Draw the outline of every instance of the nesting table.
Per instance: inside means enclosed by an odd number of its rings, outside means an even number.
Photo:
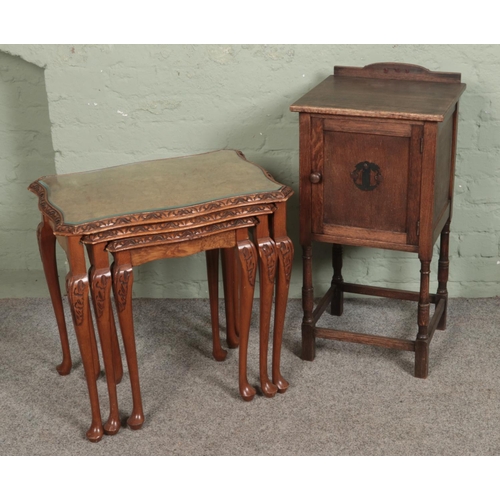
[[[220,345],[217,310],[218,264],[220,250],[222,254],[228,342],[229,347],[239,347],[239,387],[242,398],[248,401],[254,397],[256,391],[247,381],[247,345],[257,268],[260,276],[260,380],[263,394],[267,396],[286,391],[288,384],[280,372],[281,344],[293,255],[293,246],[286,232],[286,202],[293,193],[290,188],[277,182],[260,167],[248,161],[240,151],[222,150],[198,155],[142,162],[86,172],[42,177],[28,186],[38,197],[42,219],[37,232],[41,257],[58,325],[64,359],[57,369],[61,375],[71,371],[71,358],[56,268],[55,245],[56,239],[67,254],[70,269],[66,279],[67,293],[89,392],[92,421],[86,437],[92,441],[99,441],[104,433],[115,434],[120,428],[116,387],[122,376],[123,370],[110,299],[112,287],[129,370],[134,407],[127,422],[132,429],[139,429],[144,421],[140,391],[131,299],[134,266],[162,258],[179,257],[204,251],[206,255],[211,307],[214,357],[222,361],[226,354]],[[90,291],[100,340],[110,401],[110,416],[102,425],[96,381],[100,368],[90,309]],[[267,354],[272,302],[275,285],[275,313],[271,381],[267,372]],[[87,270],[84,245],[87,249],[91,268]],[[113,265],[109,265],[109,254],[113,255]]]

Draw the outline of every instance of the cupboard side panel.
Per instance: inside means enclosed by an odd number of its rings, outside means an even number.
[[[436,156],[436,165],[434,193],[433,227],[435,227],[450,202],[450,179],[452,171],[453,129],[453,114],[448,117],[446,121],[439,124],[437,133]]]
[[[301,245],[308,245],[311,241],[311,185],[309,181],[309,177],[311,170],[311,118],[309,114],[300,112],[299,117],[299,203],[300,225],[300,241]]]

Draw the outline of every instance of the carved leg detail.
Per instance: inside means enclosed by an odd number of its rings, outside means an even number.
[[[90,427],[86,434],[87,438],[93,442],[99,441],[103,435],[103,429],[100,412],[98,393],[95,378],[93,357],[91,343],[91,336],[89,308],[89,285],[87,276],[85,274],[72,276],[70,272],[67,278],[66,284],[70,306],[77,338],[82,358],[90,399],[92,415],[92,422]]]
[[[274,336],[273,341],[273,364],[272,368],[273,374],[273,382],[277,385],[279,393],[284,393],[289,386],[288,382],[282,377],[280,370],[281,349],[284,325],[292,267],[294,252],[294,248],[291,240],[287,237],[276,238],[276,244],[278,255],[279,265],[277,271],[277,282],[275,312]]]
[[[121,426],[119,415],[117,394],[116,387],[116,373],[114,368],[113,351],[111,336],[111,318],[112,316],[110,300],[110,294],[112,281],[109,267],[106,269],[96,269],[92,266],[90,272],[90,280],[94,309],[101,345],[104,363],[110,406],[110,411],[108,419],[104,426],[104,430],[107,434],[112,435],[117,433]],[[104,254],[106,261],[108,258],[107,252]]]
[[[219,249],[213,249],[205,252],[206,256],[210,308],[213,340],[213,355],[216,361],[224,361],[228,352],[221,348],[219,329],[219,317],[218,294],[218,271]]]
[[[313,318],[314,297],[313,293],[312,276],[312,247],[310,244],[306,246],[303,246],[303,277],[302,300],[303,314],[302,331],[302,349],[301,358],[304,360],[313,361],[315,357],[315,340]]]
[[[63,358],[61,363],[56,368],[60,375],[66,375],[70,373],[72,365],[68,336],[65,320],[61,292],[58,278],[56,258],[56,239],[48,222],[44,221],[39,224],[37,231],[37,239],[45,276],[49,291],[58,327],[62,350]]]
[[[238,251],[241,271],[240,286],[240,318],[239,325],[240,329],[239,334],[240,347],[239,352],[239,388],[242,398],[246,401],[251,401],[256,393],[255,389],[249,384],[247,376],[247,366],[248,342],[254,293],[257,263],[257,252],[252,242],[248,239],[238,238]]]
[[[421,278],[420,293],[418,307],[418,332],[415,347],[415,377],[420,378],[427,378],[428,374],[429,354],[429,339],[428,332],[430,312],[430,298],[429,294],[430,274],[430,260],[425,261],[421,259]]]
[[[236,329],[236,309],[238,290],[238,286],[236,278],[236,261],[234,248],[222,248],[222,265],[225,307],[226,315],[226,321],[227,343],[229,348],[237,348],[239,345],[239,340]]]
[[[449,273],[449,246],[450,224],[449,220],[445,225],[441,233],[440,246],[440,256],[438,266],[438,287],[437,294],[443,297],[445,301],[445,307],[442,315],[437,327],[438,330],[446,330],[448,297],[447,285]]]
[[[273,397],[278,390],[278,387],[270,381],[267,366],[270,323],[272,306],[274,283],[276,273],[277,257],[276,245],[270,237],[264,237],[257,240],[259,252],[260,307],[260,332],[259,347],[260,351],[259,356],[261,390],[266,397]]]
[[[113,284],[113,288],[120,326],[125,350],[131,385],[133,404],[132,413],[127,422],[131,429],[136,430],[141,428],[144,421],[144,417],[139,380],[138,367],[133,320],[132,299],[133,269],[129,263],[121,265],[116,261],[117,257],[115,254],[115,261],[112,268]]]
[[[332,244],[332,264],[334,272],[331,284],[333,292],[331,303],[331,315],[341,316],[343,312],[343,293],[341,286],[344,282],[341,271],[342,271],[342,246],[337,244]]]
[[[241,266],[239,260],[238,249],[236,246],[234,255],[235,263],[235,279],[233,289],[233,297],[235,316],[235,328],[236,336],[238,339],[238,347],[240,344],[240,337],[241,309],[241,285],[242,273]]]

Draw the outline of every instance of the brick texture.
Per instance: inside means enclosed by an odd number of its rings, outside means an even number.
[[[298,116],[288,110],[290,104],[333,72],[333,65],[363,65],[379,61],[404,61],[437,70],[461,72],[468,89],[461,99],[454,217],[452,223],[450,289],[452,296],[474,297],[500,295],[500,166],[500,91],[498,86],[500,46],[446,45],[333,45],[289,45],[281,46],[249,45],[166,45],[1,45],[0,138],[2,168],[0,194],[2,205],[0,224],[2,269],[41,269],[33,244],[38,214],[34,197],[24,191],[28,182],[41,175],[95,169],[133,161],[198,153],[221,148],[240,148],[250,160],[261,164],[279,180],[298,190]],[[419,267],[417,256],[371,249],[345,248],[344,276],[351,281],[418,289]],[[203,256],[189,258],[179,272],[179,261],[147,265],[137,273],[136,295],[162,297],[206,297],[207,290]],[[298,194],[289,201],[288,229],[297,249],[290,297],[301,297],[301,251],[298,242]],[[316,245],[313,252],[319,256],[314,269],[317,296],[327,288],[331,277],[330,252],[326,245]],[[436,257],[432,267],[433,288],[436,284]],[[20,208],[11,208],[16,200]]]
[[[36,228],[41,219],[32,194],[26,190],[30,182],[40,176],[55,173],[54,153],[52,146],[48,104],[43,72],[41,68],[16,57],[0,52],[0,277],[0,297],[43,295],[48,294],[46,285],[39,287],[39,278],[42,267],[38,251],[36,236]],[[60,261],[64,275],[64,256],[60,255]]]

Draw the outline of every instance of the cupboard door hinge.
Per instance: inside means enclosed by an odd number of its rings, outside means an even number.
[[[424,139],[422,136],[420,139],[420,153],[423,153],[423,147]]]
[[[420,221],[417,221],[416,228],[416,235],[419,236],[420,232]]]

